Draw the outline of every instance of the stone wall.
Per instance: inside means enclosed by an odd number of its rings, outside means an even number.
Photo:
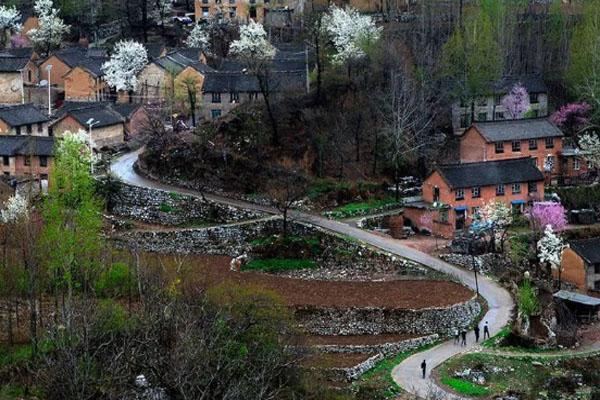
[[[310,334],[321,335],[368,335],[392,333],[397,334],[410,334],[427,335],[437,333],[450,333],[455,327],[467,327],[477,318],[481,310],[481,306],[475,298],[469,301],[444,308],[433,308],[416,310],[400,309],[395,310],[382,308],[340,309],[331,308],[327,309],[318,309],[311,307],[297,308],[294,314],[300,326]]]
[[[439,340],[440,335],[436,334],[408,339],[396,342],[383,343],[379,344],[351,345],[315,345],[310,347],[318,352],[325,353],[356,353],[377,354],[381,354],[386,357],[411,350],[434,343]]]
[[[476,256],[474,261],[478,271],[484,274],[500,275],[508,270],[514,268],[512,262],[508,259],[500,255],[492,253],[487,253],[482,255]],[[454,253],[446,254],[439,255],[441,259],[451,264],[459,266],[472,271],[474,266],[473,262],[473,258],[471,255],[467,255]]]
[[[179,194],[157,189],[152,189],[133,186],[123,183],[119,192],[113,197],[115,205],[112,210],[113,214],[121,217],[133,219],[148,223],[166,225],[181,225],[196,222],[219,223],[236,222],[264,217],[265,213],[238,208],[198,197]]]

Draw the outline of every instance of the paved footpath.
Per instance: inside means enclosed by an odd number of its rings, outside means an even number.
[[[397,240],[362,230],[344,223],[327,219],[317,215],[290,210],[289,217],[300,222],[309,223],[334,232],[348,236],[401,257],[408,259],[452,276],[470,288],[475,289],[475,280],[472,272],[454,266],[434,257],[409,247]],[[464,347],[454,345],[452,340],[410,357],[394,368],[392,375],[395,381],[406,390],[422,398],[427,398],[433,391],[445,397],[454,399],[458,397],[441,390],[430,377],[429,372],[452,356],[471,350],[475,347],[473,332],[469,332],[468,345]],[[488,303],[488,311],[483,320],[489,322],[492,336],[510,321],[511,313],[514,303],[508,292],[491,279],[479,275],[479,291]],[[145,178],[135,172],[133,166],[138,157],[140,150],[124,155],[114,160],[111,166],[111,172],[122,181],[137,186],[166,190],[196,196],[200,196],[197,191],[177,187]],[[207,199],[238,207],[262,211],[273,214],[279,213],[272,208],[216,195],[204,194]],[[422,379],[420,365],[424,358],[427,362],[428,367],[426,379]]]

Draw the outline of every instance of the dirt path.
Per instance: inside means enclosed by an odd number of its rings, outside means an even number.
[[[396,255],[424,265],[435,270],[451,275],[469,288],[474,289],[476,284],[472,273],[447,263],[435,257],[404,245],[400,241],[376,235],[341,222],[328,220],[320,216],[294,211],[289,216],[298,221],[311,224],[358,240]],[[468,341],[471,345],[464,347],[455,346],[451,341],[410,357],[394,368],[392,375],[396,383],[417,396],[424,398],[433,392],[441,392],[444,397],[455,398],[457,397],[439,388],[431,377],[429,372],[449,358],[473,349],[473,339],[471,334]],[[509,322],[514,303],[509,293],[493,280],[485,277],[479,277],[479,291],[488,303],[488,311],[484,317],[484,321],[489,321],[490,330],[493,335]],[[120,179],[132,185],[171,191],[197,196],[197,192],[160,183],[138,175],[133,167],[141,150],[123,155],[111,164],[111,172]],[[206,195],[207,198],[233,206],[266,212],[272,214],[280,214],[272,208],[213,195]],[[427,360],[428,370],[425,380],[421,377],[420,364],[423,359]]]

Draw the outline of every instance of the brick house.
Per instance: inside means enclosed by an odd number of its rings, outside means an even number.
[[[19,136],[23,135],[42,136],[49,136],[48,126],[49,122],[49,118],[36,106],[32,104],[21,104],[17,105],[0,106],[0,136]]]
[[[148,115],[144,106],[140,104],[132,103],[118,103],[111,105],[114,110],[122,116],[125,122],[125,140],[128,140],[140,134],[147,125],[148,119]]]
[[[569,242],[569,247],[563,253],[561,264],[562,270],[561,279],[577,286],[580,290],[585,291],[591,290],[596,291],[600,291],[600,237],[596,237],[591,239],[575,240]],[[557,272],[555,272],[556,278],[558,277]]]
[[[111,91],[107,84],[103,79],[104,73],[102,70],[102,64],[99,59],[94,59],[84,58],[77,65],[64,75],[64,90],[65,100],[70,101],[101,101],[108,100],[111,95]]]
[[[37,83],[37,68],[35,62],[35,54],[32,49],[7,49],[0,51],[0,92],[2,95],[0,98],[0,103],[5,104],[11,104],[22,103],[25,98],[25,86]]]
[[[47,181],[52,164],[52,160],[54,152],[54,137],[24,136],[0,136],[0,151],[2,174],[8,177],[30,177],[38,180]]]
[[[125,126],[126,122],[122,115],[114,109],[112,103],[100,102],[67,102],[62,108],[57,111],[56,116],[51,125],[52,134],[58,137],[67,132],[89,131],[88,121],[92,120],[94,124],[92,127],[92,144],[95,149],[99,149],[116,146],[123,144],[125,139]]]
[[[452,124],[455,135],[459,135],[474,122],[496,121],[508,118],[506,111],[501,103],[502,98],[513,88],[515,84],[521,84],[526,88],[529,94],[531,103],[530,112],[532,118],[544,117],[548,115],[548,90],[542,78],[537,75],[526,75],[522,76],[506,76],[491,85],[489,89],[489,95],[475,100],[474,104],[465,104],[458,101],[451,105]]]
[[[195,19],[197,22],[211,18],[231,20],[241,22],[246,22],[251,19],[257,22],[262,23],[271,8],[291,9],[295,8],[290,0],[195,0]]]
[[[404,216],[415,228],[428,230],[437,235],[451,239],[457,230],[463,230],[469,226],[475,214],[486,204],[492,201],[500,201],[516,210],[521,210],[524,204],[542,200],[544,195],[544,176],[530,157],[514,159],[477,162],[437,166],[422,185],[422,200],[405,205]],[[430,226],[425,220],[431,220]]]
[[[460,136],[460,158],[461,162],[489,161],[515,158],[530,157],[534,158],[535,163],[543,172],[545,163],[550,160],[553,168],[550,173],[554,176],[560,173],[559,158],[563,148],[563,133],[545,118],[537,118],[535,119],[528,119],[482,122],[476,122]]]

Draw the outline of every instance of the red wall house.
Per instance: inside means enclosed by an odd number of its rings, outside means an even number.
[[[561,175],[560,158],[563,147],[563,133],[546,118],[535,118],[533,119],[509,120],[482,122],[476,122],[460,136],[460,162],[473,162],[510,159],[528,157],[532,157],[539,169],[543,171],[546,160],[551,156],[553,167],[550,176]]]
[[[431,231],[435,235],[451,238],[457,230],[464,230],[471,224],[473,217],[484,205],[494,201],[500,201],[517,210],[522,210],[523,205],[544,199],[544,174],[535,166],[533,158],[518,158],[520,159],[501,160],[438,166],[422,184],[422,201],[405,205],[404,217],[409,220],[414,227]]]

